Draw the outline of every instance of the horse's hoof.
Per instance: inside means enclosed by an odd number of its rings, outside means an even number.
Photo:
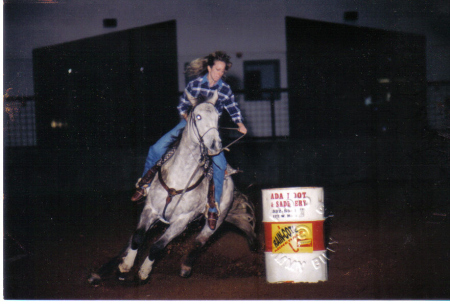
[[[149,282],[150,278],[150,276],[149,276],[144,280],[143,280],[139,278],[138,278],[137,282],[138,280],[138,285],[142,285],[140,286],[147,284]]]
[[[186,278],[190,277],[192,273],[192,267],[187,267],[189,266],[182,265],[181,269],[180,274],[181,277]]]
[[[130,273],[128,272],[123,272],[117,271],[116,274],[118,280],[123,281],[129,281],[130,279],[129,280],[130,276]]]
[[[88,280],[89,284],[94,287],[98,287],[99,286],[101,282],[101,278],[98,274],[94,273],[92,273]]]

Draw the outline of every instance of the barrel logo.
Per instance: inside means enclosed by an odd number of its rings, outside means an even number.
[[[285,224],[281,223],[272,223],[271,232],[272,230],[272,253],[309,253],[313,252],[313,234],[312,223],[300,223],[302,224],[288,223]]]

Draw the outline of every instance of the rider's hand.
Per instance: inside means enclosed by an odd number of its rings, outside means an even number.
[[[246,134],[247,132],[247,130],[244,124],[242,123],[237,123],[238,127],[238,131],[243,134]]]

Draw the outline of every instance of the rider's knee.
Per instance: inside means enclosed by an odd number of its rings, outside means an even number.
[[[213,157],[213,166],[215,173],[216,171],[221,172],[225,172],[226,168],[227,161],[222,152],[218,155]]]

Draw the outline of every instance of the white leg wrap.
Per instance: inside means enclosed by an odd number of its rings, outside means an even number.
[[[128,248],[127,254],[124,258],[123,256],[123,260],[121,264],[119,264],[119,268],[120,272],[124,273],[129,272],[133,265],[137,254],[137,250],[129,249]]]
[[[148,277],[150,272],[151,272],[154,261],[150,261],[148,257],[146,257],[139,271],[139,278],[142,280],[146,280]]]

